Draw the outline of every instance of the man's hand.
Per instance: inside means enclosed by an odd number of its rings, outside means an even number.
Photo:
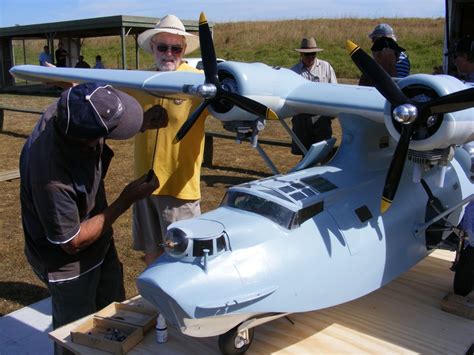
[[[372,52],[374,60],[387,72],[390,76],[395,77],[397,76],[396,66],[397,58],[398,60],[396,53],[393,49],[389,48],[383,48],[383,50],[379,51]]]
[[[157,129],[165,127],[168,125],[168,117],[166,109],[159,105],[155,105],[144,113],[143,122],[141,130],[143,132],[149,129]]]
[[[148,175],[144,175],[138,179],[128,184],[123,190],[119,197],[107,208],[102,212],[82,222],[80,228],[80,232],[72,239],[67,243],[61,245],[62,249],[69,254],[76,254],[94,242],[103,235],[104,231],[111,227],[115,220],[120,216],[136,201],[150,195],[159,186],[158,179],[155,174],[150,182],[146,181]]]
[[[157,177],[154,173],[151,180],[147,182],[147,173],[141,177],[133,181],[126,186],[120,195],[119,199],[123,199],[130,205],[138,200],[148,196],[159,187],[159,182]]]

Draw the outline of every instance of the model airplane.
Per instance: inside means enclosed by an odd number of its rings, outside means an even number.
[[[53,81],[105,81],[118,87],[147,91],[155,95],[184,98],[194,95],[204,97],[203,103],[182,128],[176,139],[181,139],[192,125],[199,112],[207,106],[213,115],[238,132],[243,126],[252,131],[259,117],[284,118],[303,113],[338,116],[343,130],[342,142],[337,152],[327,165],[315,166],[329,150],[330,142],[321,142],[314,145],[303,160],[290,172],[232,187],[227,192],[220,207],[196,218],[175,223],[170,226],[164,242],[166,253],[140,275],[136,283],[141,295],[156,305],[169,323],[188,335],[202,337],[219,335],[219,346],[223,353],[244,353],[252,343],[254,327],[290,313],[310,311],[337,305],[365,295],[381,287],[418,263],[434,249],[448,243],[448,237],[460,222],[465,204],[473,199],[474,187],[470,180],[470,160],[459,146],[474,139],[474,90],[455,78],[447,76],[415,75],[400,80],[397,84],[360,48],[349,42],[351,56],[361,70],[375,79],[376,88],[309,82],[288,69],[270,67],[260,63],[223,62],[216,66],[214,49],[206,19],[201,14],[200,37],[205,75],[180,72],[159,73],[134,71],[48,68],[33,66],[18,66],[10,70],[14,76],[30,80]],[[455,249],[463,240],[459,238],[451,241]]]

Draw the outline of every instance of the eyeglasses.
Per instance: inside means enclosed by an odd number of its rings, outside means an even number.
[[[164,53],[168,51],[169,50],[174,54],[180,54],[183,50],[183,48],[179,45],[169,45],[162,43],[160,43],[156,45],[156,49],[160,52]]]

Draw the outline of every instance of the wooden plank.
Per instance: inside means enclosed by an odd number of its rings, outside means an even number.
[[[38,110],[28,109],[19,108],[15,107],[0,105],[0,132],[4,131],[3,130],[4,122],[4,111],[23,112],[23,113],[36,114],[42,114],[43,112]]]
[[[0,172],[0,181],[10,181],[16,179],[20,177],[20,174],[18,169],[14,170],[13,170],[2,172]]]
[[[411,270],[382,288],[362,298],[331,308],[315,311],[290,315],[291,322],[285,318],[281,318],[256,328],[254,340],[247,354],[356,354],[414,354],[418,353],[433,354],[465,354],[474,342],[474,321],[441,311],[440,303],[445,295],[451,292],[453,274],[449,269],[455,254],[447,251],[436,251]],[[128,354],[218,354],[217,337],[203,338],[194,338],[185,336],[169,326],[168,342],[164,344],[156,344],[154,330],[148,332],[143,340]],[[71,343],[69,335],[71,324],[49,333],[53,339],[80,354],[107,354],[83,347],[79,349],[76,344]]]
[[[34,114],[41,114],[44,112],[39,110],[21,108],[17,107],[8,106],[0,105],[0,110],[11,111],[16,112],[20,112]]]

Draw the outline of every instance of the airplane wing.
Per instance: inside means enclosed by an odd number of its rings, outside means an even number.
[[[184,98],[194,96],[189,93],[185,93],[183,88],[188,85],[199,85],[203,83],[204,79],[204,74],[198,73],[175,71],[176,72],[164,72],[129,70],[103,69],[90,69],[68,68],[46,67],[34,65],[22,65],[11,67],[10,72],[15,78],[33,81],[48,82],[76,82],[78,83],[92,81],[104,82],[121,89],[126,89],[146,91],[156,96],[179,98]]]
[[[211,114],[222,121],[254,121],[257,116],[249,111],[249,107],[254,108],[258,104],[263,111],[275,112],[278,117],[287,118],[299,113],[320,114],[333,117],[343,113],[353,114],[366,117],[377,122],[383,122],[385,99],[375,88],[361,87],[353,85],[327,84],[310,82],[288,69],[271,67],[262,63],[245,63],[226,61],[218,65],[219,76],[226,78],[218,85],[220,94],[226,94],[234,104],[243,100],[254,101],[246,105],[244,109],[237,107],[227,111],[210,109]],[[97,81],[107,83],[119,89],[144,91],[154,96],[183,99],[195,96],[204,97],[198,88],[205,86],[205,74],[179,71],[165,72],[132,70],[94,69],[44,67],[36,65],[19,65],[11,68],[10,72],[14,77],[31,81],[50,82],[78,82]],[[185,128],[180,134],[180,139],[186,132]]]

